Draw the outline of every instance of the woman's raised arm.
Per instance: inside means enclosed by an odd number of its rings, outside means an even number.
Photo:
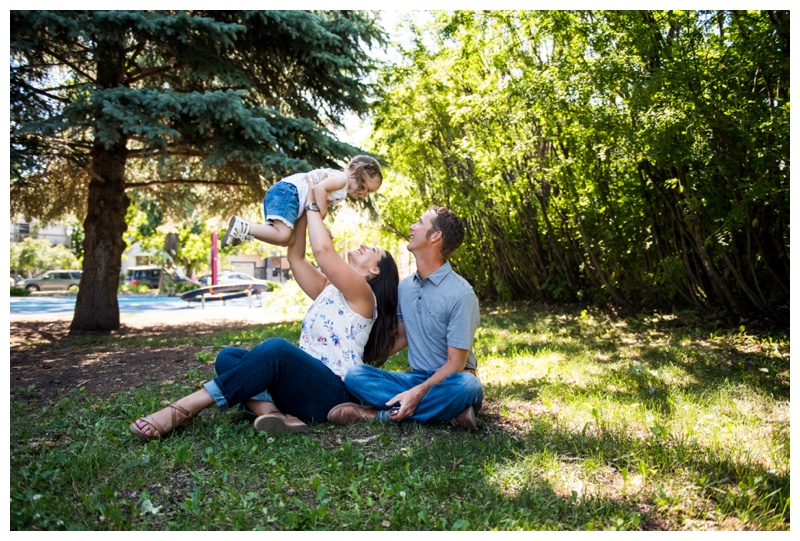
[[[375,304],[373,293],[365,277],[361,274],[339,255],[336,251],[329,233],[319,213],[308,209],[305,213],[307,219],[309,240],[316,260],[327,279],[341,292],[352,309],[365,318],[372,318]]]
[[[326,277],[306,259],[306,229],[307,221],[305,212],[295,223],[295,228],[293,241],[287,246],[287,258],[294,277],[301,289],[313,300],[321,293],[326,284]]]

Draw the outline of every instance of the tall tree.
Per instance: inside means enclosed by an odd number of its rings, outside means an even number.
[[[347,111],[366,112],[370,88],[362,80],[373,67],[366,48],[385,39],[372,14],[360,12],[247,11],[12,11],[10,27],[11,55],[11,211],[52,219],[71,209],[84,215],[84,271],[71,331],[113,330],[120,326],[116,294],[129,199],[127,189],[156,189],[161,204],[178,206],[188,198],[205,203],[206,209],[230,212],[259,200],[271,182],[297,169],[331,165],[356,153],[357,149],[338,141],[332,132]]]
[[[470,227],[463,247],[454,254],[454,262],[482,296],[608,303],[627,308],[668,308],[686,306],[741,319],[763,318],[788,325],[789,303],[789,11],[503,11],[439,13],[429,27],[422,28],[401,62],[382,73],[382,99],[377,102],[375,126],[378,147],[397,171],[416,181],[421,201],[452,206],[465,217]],[[384,218],[394,227],[393,208],[385,206]]]

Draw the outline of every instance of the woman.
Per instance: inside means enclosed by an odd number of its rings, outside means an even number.
[[[249,351],[238,348],[224,348],[218,355],[215,366],[218,376],[198,391],[149,416],[130,423],[130,431],[145,442],[164,436],[176,428],[190,424],[201,410],[216,404],[223,411],[239,403],[258,416],[254,423],[255,429],[274,433],[305,430],[304,421],[324,421],[330,408],[354,399],[342,382],[349,367],[366,362],[380,366],[386,360],[394,342],[396,330],[398,271],[391,254],[379,248],[362,246],[347,253],[347,262],[335,251],[331,237],[313,201],[314,191],[310,190],[304,215],[296,222],[297,234],[287,253],[293,276],[305,293],[314,300],[303,320],[299,347],[281,339],[271,338]],[[306,224],[310,243],[321,272],[305,259]]]

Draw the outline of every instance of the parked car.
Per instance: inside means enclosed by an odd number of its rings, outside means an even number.
[[[65,290],[77,290],[81,279],[82,271],[78,270],[51,270],[37,277],[23,280],[17,283],[17,286],[32,291]]]
[[[124,284],[132,286],[146,285],[150,288],[158,288],[159,286],[162,269],[157,266],[134,266],[128,268],[125,274]]]
[[[229,271],[225,271],[218,273],[217,284],[241,281],[256,283],[267,284],[266,280],[257,279],[250,275],[245,273]],[[211,285],[211,275],[204,275],[199,278],[199,282],[204,286]]]
[[[164,278],[167,282],[165,287],[182,283],[190,283],[198,285],[197,281],[172,274],[168,271],[156,266],[134,266],[127,269],[124,280],[124,284],[132,286],[145,285],[152,289],[159,287],[162,273],[164,273]]]

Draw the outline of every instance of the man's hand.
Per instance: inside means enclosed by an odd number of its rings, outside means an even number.
[[[414,414],[417,406],[425,395],[427,391],[418,386],[401,393],[395,396],[384,404],[387,406],[394,406],[399,404],[399,409],[396,414],[391,416],[390,419],[398,422]]]
[[[418,405],[433,385],[439,384],[451,374],[464,370],[469,350],[448,346],[448,355],[446,363],[441,367],[425,381],[414,387],[397,395],[384,404],[389,407],[396,406],[399,402],[399,410],[395,415],[389,416],[392,421],[400,421],[413,415]],[[402,331],[399,335],[405,335],[404,325]]]

